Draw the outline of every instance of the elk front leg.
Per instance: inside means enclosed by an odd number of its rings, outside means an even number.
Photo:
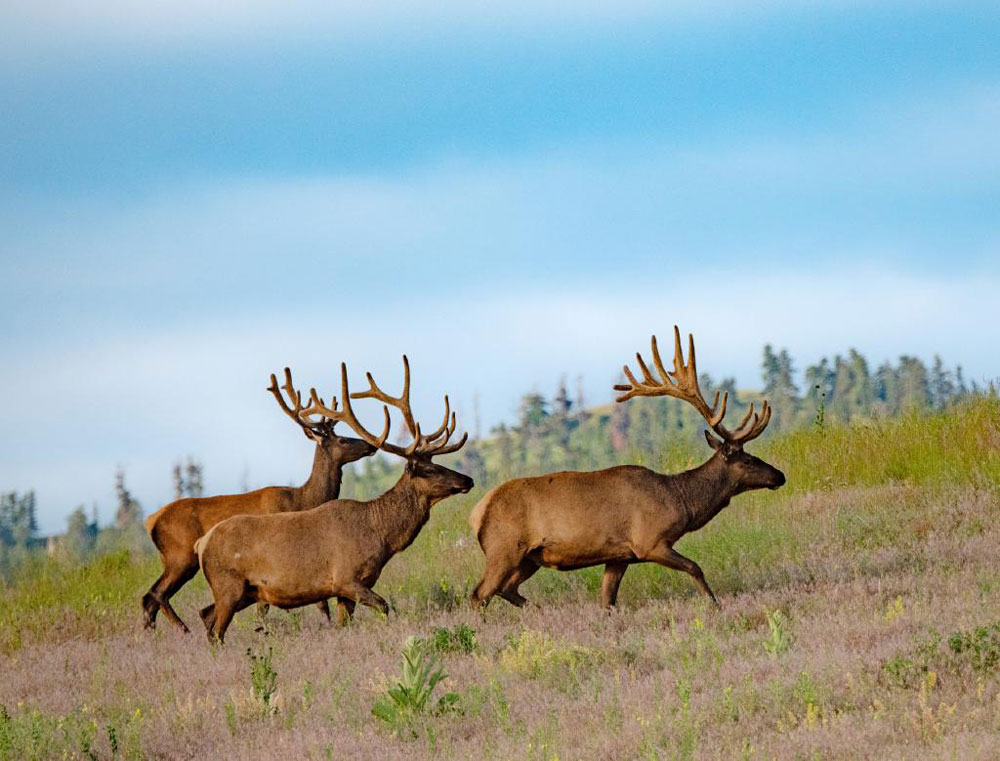
[[[623,577],[628,568],[628,563],[621,562],[621,563],[606,563],[601,586],[601,603],[603,607],[608,608],[615,606],[620,584]]]
[[[717,608],[721,607],[707,583],[700,567],[693,561],[679,553],[670,546],[663,544],[659,544],[641,559],[658,563],[666,567],[682,571],[689,574],[695,581],[701,592],[710,598]]]

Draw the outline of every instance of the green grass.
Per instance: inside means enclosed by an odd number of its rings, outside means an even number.
[[[778,492],[756,492],[740,496],[706,528],[683,538],[677,548],[701,564],[716,593],[728,594],[786,582],[782,567],[790,563],[807,564],[808,548],[833,536],[846,548],[876,548],[905,543],[903,537],[921,533],[927,497],[961,485],[996,491],[1000,482],[1000,398],[993,394],[936,414],[911,414],[901,418],[792,432],[752,445],[749,449],[785,471],[789,483]],[[26,640],[64,639],[132,628],[139,616],[138,600],[160,571],[156,554],[133,556],[120,551],[83,565],[36,555],[0,587],[0,653],[14,653]],[[453,498],[434,508],[430,522],[407,551],[391,561],[378,586],[394,607],[404,606],[421,615],[462,608],[482,569],[482,558],[467,525],[467,516],[485,489],[477,488],[472,494]],[[596,597],[603,569],[597,567],[566,574],[543,569],[522,588],[528,598],[545,604],[568,597]],[[647,564],[631,568],[622,587],[622,600],[628,604],[695,592],[687,577]],[[791,524],[788,509],[806,492],[816,496],[817,520]],[[685,447],[666,447],[657,466],[669,471],[699,462]],[[177,598],[178,609],[187,608],[186,617],[207,592],[200,574]],[[857,491],[851,487],[881,487],[892,491]],[[971,524],[965,529],[973,535],[978,528]]]

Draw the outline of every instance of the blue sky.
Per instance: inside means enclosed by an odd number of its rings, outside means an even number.
[[[103,0],[88,5],[15,1],[0,8],[0,343],[5,361],[0,377],[0,489],[37,489],[45,530],[58,530],[71,508],[95,500],[109,518],[113,469],[120,463],[147,512],[168,498],[170,463],[189,452],[205,462],[209,489],[232,491],[246,473],[254,486],[304,479],[311,452],[264,392],[268,373],[291,364],[301,384],[330,387],[336,362],[395,381],[401,352],[410,353],[419,410],[437,418],[440,394],[450,392],[469,428],[477,394],[484,428],[511,416],[524,390],[551,392],[561,374],[582,375],[588,399],[602,403],[621,362],[675,322],[697,333],[703,369],[754,387],[763,343],[787,346],[801,366],[854,345],[876,362],[904,353],[939,354],[980,380],[1000,376],[1000,213],[1000,13],[992,3],[879,2],[469,3],[186,3],[182,9]]]

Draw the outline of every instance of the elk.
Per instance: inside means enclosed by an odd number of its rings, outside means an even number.
[[[473,479],[431,461],[434,456],[455,452],[466,443],[467,434],[449,445],[457,422],[445,395],[445,417],[439,429],[425,435],[411,413],[409,398],[410,376],[408,360],[404,355],[404,385],[400,397],[391,397],[380,389],[368,372],[369,390],[350,394],[346,365],[341,364],[341,408],[335,399],[329,408],[311,391],[311,405],[302,412],[304,418],[316,414],[345,423],[374,448],[405,458],[405,469],[392,489],[370,501],[335,499],[306,512],[236,516],[218,524],[195,545],[200,563],[215,601],[200,612],[211,642],[222,641],[235,613],[257,601],[283,608],[293,608],[334,597],[338,598],[338,624],[347,624],[358,601],[387,615],[388,603],[372,589],[387,562],[410,545],[429,518],[431,506],[450,496],[472,490]],[[382,433],[376,437],[362,426],[352,408],[350,399],[373,398],[382,401],[385,421]],[[389,405],[399,410],[413,440],[405,447],[387,442],[390,425]]]
[[[723,424],[729,393],[709,407],[699,389],[693,336],[689,335],[687,364],[683,357],[679,329],[674,326],[675,353],[672,373],[664,369],[654,335],[650,343],[656,378],[638,353],[636,358],[643,377],[638,381],[627,365],[624,370],[629,383],[615,386],[619,404],[637,396],[670,396],[688,402],[698,410],[717,437],[705,430],[705,437],[714,454],[702,465],[678,474],[661,474],[640,466],[620,466],[594,472],[565,472],[511,480],[487,492],[471,513],[469,522],[487,559],[483,578],[470,596],[474,608],[481,608],[496,594],[519,608],[528,601],[518,593],[518,587],[542,566],[565,570],[605,564],[600,600],[607,609],[616,603],[619,586],[630,563],[653,562],[690,574],[701,592],[719,605],[699,566],[672,548],[681,537],[704,526],[738,494],[758,488],[777,489],[786,482],[783,472],[744,451],[744,445],[759,436],[770,422],[771,409],[765,400],[758,414],[752,405],[738,427],[730,432]]]
[[[268,388],[285,414],[298,424],[306,437],[316,444],[311,475],[301,487],[268,487],[242,494],[180,499],[165,506],[146,519],[145,527],[161,556],[163,572],[142,599],[146,629],[154,629],[157,613],[161,608],[166,618],[186,632],[190,631],[170,605],[170,598],[198,572],[198,560],[194,548],[195,542],[220,521],[239,514],[265,514],[300,511],[312,508],[339,496],[343,465],[375,454],[376,448],[365,440],[338,436],[334,430],[336,421],[327,419],[307,420],[300,417],[303,410],[301,392],[295,390],[290,369],[286,367],[284,371],[285,382],[279,390],[276,376],[272,374]],[[319,606],[329,621],[330,615],[327,603],[323,601]],[[288,402],[282,394],[282,390],[288,395]]]

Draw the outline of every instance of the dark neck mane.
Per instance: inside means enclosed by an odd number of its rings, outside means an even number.
[[[339,496],[342,478],[343,463],[336,460],[321,447],[323,446],[316,444],[312,469],[308,480],[298,489],[297,510],[311,509]]]

